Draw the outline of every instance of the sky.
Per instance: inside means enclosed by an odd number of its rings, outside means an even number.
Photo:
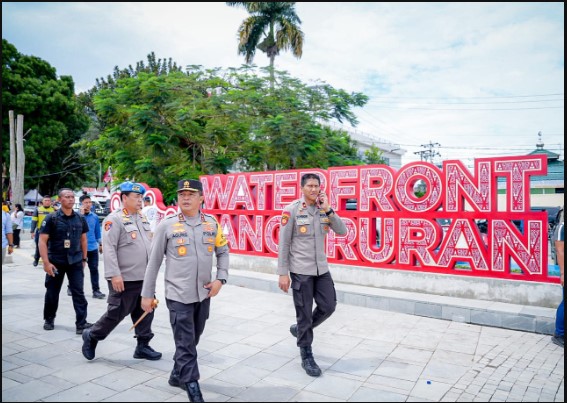
[[[477,158],[524,155],[534,150],[540,138],[546,149],[564,157],[564,4],[548,2],[527,3],[299,3],[295,7],[305,36],[302,57],[298,60],[289,52],[281,52],[274,66],[307,83],[322,81],[348,92],[362,92],[369,97],[368,105],[353,109],[360,123],[355,127],[334,125],[406,151],[402,158],[403,164],[421,160],[429,152],[433,162],[459,159],[469,165]],[[58,75],[72,75],[78,92],[92,88],[96,79],[111,74],[115,66],[124,68],[144,59],[153,51],[157,58],[172,59],[180,66],[201,65],[206,68],[241,67],[245,59],[237,54],[237,29],[248,15],[245,10],[219,3],[64,3],[2,2],[2,36],[24,54],[40,57],[56,68]],[[265,54],[258,51],[253,62],[262,68],[270,63]]]

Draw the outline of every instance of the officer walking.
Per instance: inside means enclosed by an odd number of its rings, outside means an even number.
[[[291,334],[296,337],[302,360],[302,366],[308,375],[316,377],[321,375],[321,370],[314,360],[312,350],[313,330],[331,316],[336,306],[336,294],[333,281],[329,269],[325,249],[325,237],[331,229],[340,236],[347,233],[346,226],[337,214],[330,207],[327,195],[321,191],[319,175],[309,173],[302,176],[301,183],[302,198],[293,202],[285,208],[282,214],[279,238],[278,264],[279,286],[281,290],[287,293],[291,282],[297,322],[290,327]],[[316,307],[312,312],[313,300],[315,300]]]
[[[73,210],[75,195],[71,189],[64,188],[59,191],[59,197],[61,201],[61,208],[56,212],[49,215],[43,219],[40,230],[39,243],[39,249],[46,275],[45,283],[46,290],[44,308],[44,330],[53,330],[59,300],[59,296],[63,281],[66,274],[72,294],[72,299],[76,317],[76,333],[79,334],[92,325],[86,321],[88,304],[84,294],[84,267],[87,261],[87,233],[89,229],[86,220]]]
[[[103,223],[103,240],[105,277],[108,281],[109,287],[108,305],[107,310],[93,326],[83,333],[83,341],[82,352],[85,358],[92,360],[95,356],[95,350],[98,342],[105,339],[111,332],[126,316],[130,315],[134,324],[144,313],[141,307],[141,295],[142,285],[150,251],[151,233],[149,224],[140,212],[142,205],[142,197],[145,192],[144,185],[127,181],[120,185],[120,197],[123,207],[107,216]],[[154,336],[151,329],[154,314],[150,313],[135,329],[137,344],[134,354],[134,358],[153,360],[159,360],[162,355],[149,346],[149,342]]]
[[[147,268],[142,291],[142,307],[145,312],[151,312],[157,277],[164,255],[166,256],[165,279],[165,296],[176,346],[173,369],[168,383],[186,390],[191,402],[204,402],[198,382],[200,376],[197,360],[197,345],[205,327],[205,322],[209,316],[210,298],[216,296],[228,278],[229,250],[226,239],[219,224],[215,218],[199,210],[204,200],[202,183],[197,180],[180,180],[178,184],[178,198],[179,214],[167,217],[159,223],[156,229],[150,260]],[[216,280],[212,280],[213,251],[216,256],[217,262]]]

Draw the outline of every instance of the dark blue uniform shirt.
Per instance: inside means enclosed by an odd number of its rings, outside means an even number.
[[[70,265],[82,261],[81,237],[83,233],[87,233],[89,229],[88,225],[85,219],[73,211],[71,215],[67,216],[60,210],[49,215],[43,220],[40,233],[49,235],[48,246],[48,253],[49,259],[52,263]],[[65,240],[70,242],[69,248],[65,247]]]

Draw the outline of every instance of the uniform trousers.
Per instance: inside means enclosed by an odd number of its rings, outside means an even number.
[[[336,308],[336,293],[333,281],[330,272],[317,276],[305,275],[290,273],[292,282],[291,287],[293,291],[293,299],[296,312],[297,328],[297,347],[306,347],[311,346],[313,339],[313,329],[329,318]],[[315,300],[316,307],[313,311],[313,300]]]
[[[46,274],[45,281],[46,295],[45,293],[44,313],[43,311],[44,320],[53,320],[56,316],[59,301],[59,297],[65,275],[67,275],[69,286],[72,292],[72,299],[73,305],[76,315],[76,326],[83,326],[86,322],[88,302],[85,297],[83,288],[84,282],[84,278],[83,261],[73,264],[64,264],[52,263],[57,268],[58,274],[54,277],[50,276]]]
[[[108,281],[109,293],[107,300],[108,302],[107,310],[96,323],[92,326],[90,334],[91,338],[98,341],[104,340],[119,323],[129,314],[133,324],[141,317],[144,312],[141,307],[141,295],[143,280],[138,281],[124,281],[124,291],[118,292],[113,289],[111,281]],[[154,316],[154,310],[135,327],[135,336],[141,342],[148,342],[152,339],[154,335],[151,330],[151,326]]]
[[[166,301],[170,314],[170,321],[173,332],[174,340],[176,347],[174,358],[174,368],[179,375],[180,383],[184,384],[188,382],[199,380],[200,376],[197,360],[197,346],[205,327],[206,321],[209,317],[210,305],[210,298],[207,298],[200,302],[191,303],[187,304],[168,299]]]

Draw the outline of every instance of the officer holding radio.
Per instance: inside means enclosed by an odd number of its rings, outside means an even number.
[[[98,342],[105,339],[110,333],[128,314],[134,324],[144,313],[140,306],[142,285],[149,256],[152,236],[149,223],[141,213],[142,200],[145,190],[144,185],[127,181],[120,185],[120,197],[123,208],[116,211],[107,216],[103,223],[103,240],[105,276],[109,284],[108,309],[97,322],[83,333],[83,343],[82,352],[85,358],[92,360],[95,356],[95,350]],[[134,358],[153,360],[159,360],[162,355],[149,346],[149,342],[154,336],[151,329],[154,314],[150,313],[135,328],[137,344],[134,354]]]
[[[156,288],[156,279],[165,254],[166,262],[164,277],[165,283],[165,296],[175,343],[174,365],[168,383],[186,390],[191,402],[204,402],[198,381],[200,376],[197,360],[197,345],[205,327],[209,314],[211,298],[217,295],[228,277],[229,251],[227,241],[219,224],[214,216],[201,212],[200,207],[204,200],[202,183],[198,180],[189,179],[178,181],[178,214],[167,217],[157,225],[153,242],[152,251],[144,280],[142,292],[142,307],[145,312],[153,312],[152,302]],[[215,255],[217,264],[216,279],[212,279],[213,255]]]
[[[319,175],[311,173],[302,175],[301,184],[302,198],[293,202],[285,208],[282,214],[279,237],[278,264],[277,271],[280,289],[287,293],[291,282],[297,322],[290,327],[291,334],[296,337],[302,360],[302,366],[308,375],[316,377],[321,375],[321,370],[314,360],[311,345],[313,341],[313,330],[331,316],[336,306],[336,294],[333,281],[329,269],[325,249],[325,238],[331,229],[340,236],[348,233],[345,224],[330,206],[327,195],[321,191]],[[315,299],[316,308],[311,310]]]

